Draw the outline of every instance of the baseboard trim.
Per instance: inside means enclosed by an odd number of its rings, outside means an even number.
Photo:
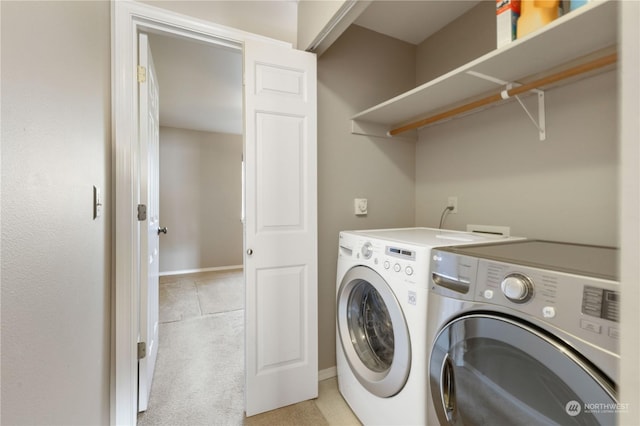
[[[319,370],[318,375],[318,381],[321,381],[332,378],[337,376],[337,368],[335,365],[334,367],[326,368],[328,369]]]
[[[225,270],[242,269],[244,265],[232,265],[228,266],[216,267],[205,268],[184,270],[172,271],[160,272],[158,276],[168,276],[188,274],[195,273],[204,272],[221,271]]]

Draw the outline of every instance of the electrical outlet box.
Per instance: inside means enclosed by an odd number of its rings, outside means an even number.
[[[448,199],[447,206],[449,207],[453,207],[452,211],[451,209],[450,212],[450,213],[454,213],[454,214],[458,212],[458,201],[456,196],[449,196]]]
[[[368,200],[365,198],[355,198],[354,201],[355,215],[367,215],[368,211]]]

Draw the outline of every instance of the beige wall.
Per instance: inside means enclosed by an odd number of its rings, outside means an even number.
[[[340,9],[346,2],[345,0],[324,1],[306,0],[298,1],[297,20],[297,44],[301,50],[306,49],[323,30],[325,26],[329,23]]]
[[[207,1],[197,0],[146,0],[142,2],[158,7],[237,29],[288,42],[295,47],[297,42],[297,1],[265,0],[252,1],[224,0]]]
[[[243,231],[240,219],[241,203],[241,178],[242,136],[180,129],[168,127],[160,127],[160,223],[168,228],[168,235],[161,235],[160,258],[160,272],[171,272],[242,264]]]
[[[17,2],[1,1],[2,100],[2,221],[1,300],[2,322],[1,342],[2,414],[0,422],[7,425],[94,424],[109,424],[110,360],[110,250],[111,244],[110,135],[110,2]],[[103,217],[92,220],[92,185],[102,188],[104,199]]]
[[[351,135],[349,118],[357,112],[413,87],[415,79],[415,47],[353,25],[318,59],[318,186],[319,250],[319,369],[335,366],[335,295],[338,234],[340,230],[412,226],[414,222],[414,167],[415,143]],[[355,197],[369,199],[369,214],[365,217],[355,217],[353,203]]]
[[[467,224],[510,225],[514,234],[530,237],[595,244],[618,245],[618,208],[617,81],[615,71],[546,91],[547,141],[539,142],[537,130],[516,101],[422,129],[416,149],[416,225],[437,227],[448,196],[458,196],[458,214],[448,214],[444,227],[454,229],[465,229]],[[428,81],[482,55],[495,47],[495,11],[483,2],[422,43],[418,48],[417,83]],[[537,116],[537,103],[534,96],[525,101],[531,111]]]
[[[426,129],[421,132],[416,154],[416,215],[418,225],[437,226],[448,196],[458,196],[458,213],[447,215],[444,228],[465,229],[466,224],[510,225],[513,234],[527,237],[593,244],[617,245],[618,221],[618,166],[616,72],[611,72],[546,92],[547,141],[538,141],[538,132],[518,104],[514,102]],[[536,102],[526,102],[536,111]]]

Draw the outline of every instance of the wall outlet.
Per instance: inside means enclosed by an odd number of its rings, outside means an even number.
[[[367,215],[368,211],[368,200],[365,198],[355,198],[354,201],[355,215]]]
[[[458,212],[458,201],[456,196],[449,196],[448,198],[447,207],[453,207],[453,208],[451,211],[450,209],[450,213],[454,213],[454,214]]]

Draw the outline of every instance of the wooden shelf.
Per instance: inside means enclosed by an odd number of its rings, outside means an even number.
[[[466,100],[500,90],[502,87],[494,83],[469,74],[469,71],[484,74],[500,80],[515,82],[526,77],[540,74],[607,48],[615,47],[617,40],[617,1],[610,0],[590,3],[557,19],[543,28],[479,58],[418,87],[355,115],[352,119],[352,133],[389,137],[387,132],[393,128],[407,123],[417,118],[422,118]]]

